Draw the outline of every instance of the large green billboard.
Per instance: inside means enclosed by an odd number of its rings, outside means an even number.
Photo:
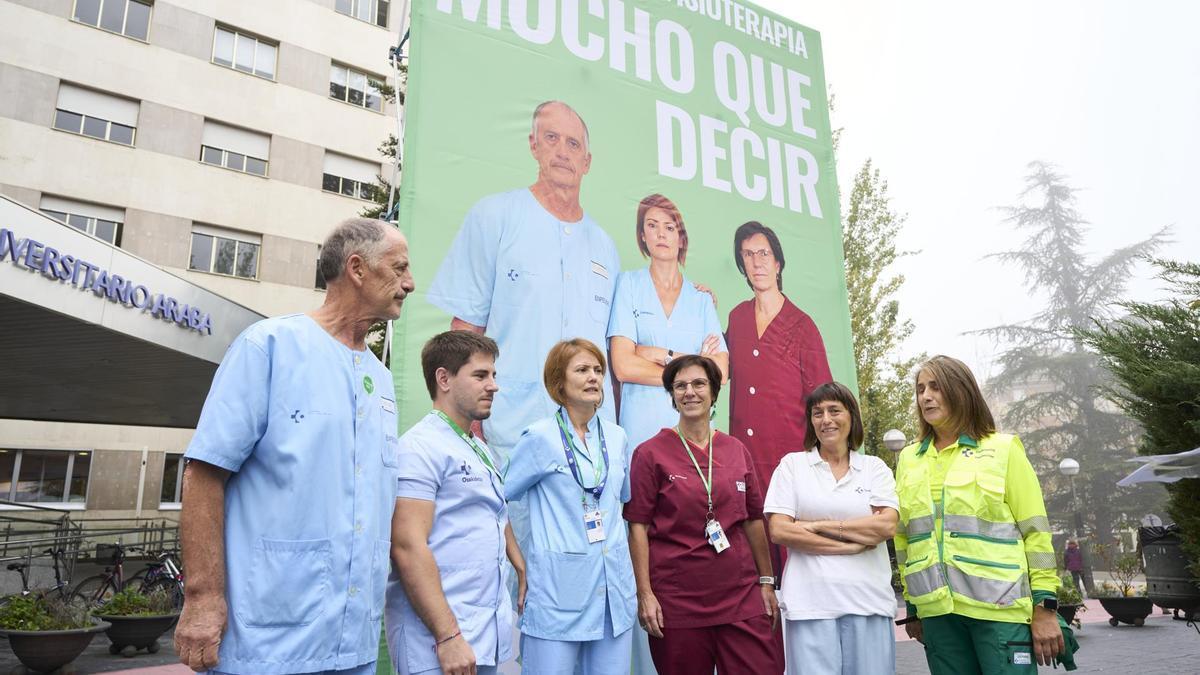
[[[418,364],[421,345],[451,324],[483,327],[500,342],[499,393],[485,430],[490,443],[503,453],[523,426],[555,410],[542,388],[542,359],[559,339],[582,336],[605,345],[612,326],[632,344],[663,349],[636,353],[650,363],[661,363],[664,353],[699,352],[712,327],[703,317],[715,315],[732,378],[722,393],[715,424],[748,443],[771,443],[781,453],[798,449],[799,440],[765,432],[781,416],[794,416],[808,388],[828,378],[855,381],[844,276],[838,201],[820,38],[816,32],[747,3],[724,0],[427,0],[413,5],[400,223],[409,240],[417,286],[396,326],[392,362],[403,431],[431,406]],[[685,289],[645,273],[658,249],[646,242],[647,222],[665,217],[673,227],[675,252],[686,232]],[[696,309],[691,284],[711,289],[716,311]],[[735,231],[754,220],[777,235],[774,242],[758,228],[735,247]],[[625,366],[627,384],[651,382],[654,370]],[[730,402],[739,407],[737,428],[730,429]],[[615,415],[611,397],[603,414]],[[758,417],[764,430],[753,436]]]

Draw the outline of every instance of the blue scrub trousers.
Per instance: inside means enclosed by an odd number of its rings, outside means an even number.
[[[523,635],[521,639],[522,675],[628,675],[630,671],[630,658],[634,629],[630,628],[618,636],[607,635],[603,638],[589,641],[569,641],[549,640]]]
[[[895,672],[895,635],[891,617],[878,616],[845,615],[836,619],[785,620],[786,675],[881,675]]]
[[[375,661],[349,669],[320,671],[310,673],[296,674],[299,675],[375,675],[377,671]],[[211,670],[213,671],[207,671],[207,675],[232,675],[221,671]]]
[[[430,669],[421,671],[408,671],[407,668],[402,668],[396,671],[400,675],[440,675],[443,671],[439,668]],[[477,666],[476,671],[477,675],[497,675],[498,666]],[[374,670],[370,674],[364,673],[362,675],[374,675]],[[341,673],[336,674],[341,675]]]

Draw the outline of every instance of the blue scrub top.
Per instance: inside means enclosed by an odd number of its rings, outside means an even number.
[[[370,351],[354,351],[337,341],[308,316],[300,314],[260,321],[247,329],[231,345],[217,371],[186,457],[233,471],[225,487],[225,552],[228,623],[219,651],[221,672],[263,675],[347,669],[376,660],[386,581],[390,563],[390,537],[397,469],[397,418],[392,376]]]
[[[505,529],[508,521],[503,485],[471,449],[441,418],[431,411],[400,438],[400,475],[395,496],[435,502],[434,519],[428,542],[439,570],[443,592],[463,635],[473,649],[478,665],[495,666],[511,658],[512,608],[501,569],[506,559]],[[393,572],[387,582],[387,636],[393,660],[406,659],[408,673],[439,668],[434,638],[409,601],[399,576]],[[491,452],[480,440],[481,449]]]
[[[568,429],[579,451],[578,466],[586,486],[595,486],[595,464],[602,461],[597,425],[602,423],[609,460],[608,478],[599,503],[606,539],[589,545],[584,527],[583,492],[568,466],[557,422],[553,415],[531,424],[513,450],[505,484],[507,499],[516,500],[526,496],[532,526],[529,536],[520,543],[527,562],[528,592],[520,626],[523,634],[547,640],[580,641],[598,640],[606,636],[604,621],[606,602],[612,619],[611,635],[619,635],[633,626],[636,615],[636,590],[621,505],[630,499],[629,465],[631,448],[621,427],[595,416],[589,423],[585,446],[567,420]],[[595,508],[595,498],[587,494],[588,511]]]
[[[426,296],[431,303],[453,316],[486,329],[486,334],[498,342],[500,353],[496,363],[498,388],[491,417],[483,422],[485,435],[492,448],[507,454],[528,425],[552,414],[558,407],[544,391],[542,376],[547,353],[557,341],[583,336],[604,350],[611,303],[621,263],[612,239],[587,215],[573,223],[558,220],[539,204],[527,187],[483,198],[470,209]],[[610,380],[605,378],[602,417],[615,421]]]
[[[640,345],[656,346],[682,353],[699,353],[706,336],[715,334],[719,339],[721,352],[728,351],[712,298],[709,294],[696,290],[691,281],[684,277],[680,294],[669,317],[665,316],[648,268],[620,273],[607,333],[608,337],[623,336]],[[633,383],[621,383],[620,423],[628,435],[630,447],[634,448],[655,435],[663,428],[676,426],[680,415],[672,407],[670,394],[660,385],[651,386]]]

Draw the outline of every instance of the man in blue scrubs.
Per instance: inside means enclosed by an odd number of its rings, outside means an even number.
[[[184,609],[174,636],[180,660],[194,670],[249,675],[324,673],[363,675],[374,674],[389,564],[389,541],[398,470],[396,407],[392,376],[367,347],[365,337],[373,322],[398,318],[404,298],[414,290],[406,240],[398,230],[381,221],[357,218],[342,222],[323,244],[319,265],[328,285],[324,305],[312,312],[269,319],[254,324],[234,341],[219,367],[187,453],[181,521],[182,550],[188,575]]]
[[[420,354],[424,378],[434,409],[400,437],[400,476],[396,490],[396,508],[392,523],[392,553],[396,572],[389,578],[387,593],[387,636],[393,664],[399,675],[442,673],[446,675],[493,675],[501,663],[512,658],[512,607],[504,581],[504,561],[507,556],[517,573],[518,607],[524,603],[525,565],[508,521],[502,476],[486,444],[469,431],[471,424],[489,417],[497,390],[495,361],[499,350],[493,339],[467,331],[449,331],[430,338]]]
[[[532,186],[485,197],[472,207],[426,294],[430,302],[452,316],[451,328],[485,333],[497,342],[501,353],[497,361],[499,387],[492,416],[482,426],[488,445],[505,457],[530,423],[551,416],[557,408],[540,382],[545,359],[552,345],[578,336],[603,346],[620,262],[613,240],[583,209],[580,203],[581,186],[592,160],[586,123],[570,106],[558,101],[548,101],[535,108],[529,141],[530,152],[538,165],[538,178]],[[605,377],[601,417],[614,422],[611,382]]]

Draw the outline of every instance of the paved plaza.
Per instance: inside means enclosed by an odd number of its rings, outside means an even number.
[[[1123,625],[1112,627],[1108,624],[1108,616],[1095,600],[1088,600],[1088,611],[1082,615],[1082,630],[1076,633],[1080,646],[1077,656],[1078,674],[1099,673],[1149,675],[1195,675],[1200,673],[1200,633],[1183,621],[1174,621],[1170,615],[1162,615],[1157,608],[1142,627]],[[929,673],[921,644],[904,637],[897,642],[897,675],[924,675]],[[1041,673],[1062,672],[1051,668],[1042,667]]]
[[[1096,673],[1150,675],[1194,675],[1200,673],[1200,632],[1156,610],[1143,627],[1127,626],[1111,627],[1107,622],[1108,616],[1094,599],[1088,602],[1089,611],[1082,615],[1083,627],[1077,634],[1081,647],[1077,661],[1080,674]],[[193,671],[177,663],[171,647],[171,634],[161,638],[163,647],[158,654],[141,653],[131,658],[109,655],[107,638],[101,635],[73,665],[75,673],[121,673],[125,675],[187,675]],[[928,673],[921,645],[909,639],[897,629],[897,675],[924,675]],[[24,672],[5,641],[0,646],[0,675]],[[1057,672],[1050,668],[1041,668],[1042,673]],[[386,667],[379,670],[382,675],[390,672]]]

